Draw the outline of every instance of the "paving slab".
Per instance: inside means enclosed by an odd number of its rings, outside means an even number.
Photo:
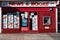
[[[60,33],[39,33],[35,34],[25,33],[14,33],[10,34],[0,34],[0,40],[60,40]]]

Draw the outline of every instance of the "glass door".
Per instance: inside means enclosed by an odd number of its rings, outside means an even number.
[[[38,17],[37,12],[30,12],[30,30],[35,31],[39,30],[38,29]]]
[[[38,31],[38,16],[37,12],[20,12],[20,21],[21,31]]]
[[[20,12],[20,21],[21,31],[28,31],[29,30],[28,23],[28,14],[30,13],[26,12]]]

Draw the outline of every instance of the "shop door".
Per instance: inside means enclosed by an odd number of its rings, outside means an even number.
[[[39,20],[39,32],[43,33],[41,32],[46,33],[50,33],[48,32],[52,33],[50,32],[56,32],[56,17],[54,13],[55,12],[47,12],[43,11],[45,12],[39,12],[39,18],[38,16]]]
[[[30,31],[38,32],[38,13],[36,12],[30,12],[30,16],[29,14],[30,18],[29,20],[30,24]]]
[[[29,18],[29,14],[30,13],[26,12],[22,11],[24,12],[20,12],[20,26],[21,30],[20,28],[21,32],[28,32],[29,30],[29,20],[28,22]]]
[[[38,19],[37,12],[20,12],[20,22],[21,32],[25,32],[36,31],[38,30],[38,22],[37,17]]]

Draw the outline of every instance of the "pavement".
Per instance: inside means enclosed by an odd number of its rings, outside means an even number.
[[[9,33],[5,34],[0,34],[0,40],[60,40],[60,33],[15,33],[7,34]]]

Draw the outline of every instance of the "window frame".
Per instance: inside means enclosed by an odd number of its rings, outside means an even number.
[[[29,11],[23,11],[21,12],[20,10],[20,26],[23,27],[28,27],[28,17],[27,20],[27,26],[23,26],[22,23],[22,19],[21,16],[22,18],[21,14],[24,14],[25,16],[25,12],[29,13],[27,12]],[[28,15],[29,15],[30,14],[28,14]],[[25,19],[25,18],[24,17],[24,19]]]
[[[43,16],[43,25],[47,25],[45,26],[50,25],[51,25],[51,16]],[[49,17],[50,22],[48,23],[50,24],[44,24],[44,19],[45,17]]]

